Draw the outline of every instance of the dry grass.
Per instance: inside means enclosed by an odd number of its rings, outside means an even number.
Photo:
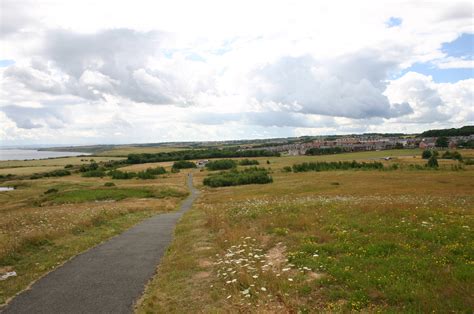
[[[113,160],[121,160],[125,158],[121,157],[101,157],[85,156],[83,157],[65,157],[55,158],[36,160],[29,160],[23,161],[19,160],[5,161],[0,161],[0,169],[8,168],[21,167],[31,167],[54,166],[63,166],[70,164],[74,165],[78,165],[90,163],[91,158],[97,162]]]
[[[174,174],[167,177],[153,180],[111,180],[107,178],[84,178],[76,174],[71,176],[58,178],[45,178],[37,180],[22,180],[8,181],[3,184],[18,187],[14,191],[0,192],[0,214],[2,218],[0,222],[0,267],[8,267],[14,269],[19,275],[0,282],[0,304],[43,274],[69,258],[117,233],[122,231],[141,220],[156,213],[174,210],[186,194],[185,179],[184,174]],[[119,200],[87,201],[71,204],[54,204],[57,196],[79,192],[96,191],[104,188],[104,182],[114,182],[117,186],[108,189],[119,189],[123,191],[140,191],[145,189],[152,191],[177,191],[172,195],[181,195],[178,197],[152,198],[127,198]],[[58,189],[57,193],[43,194],[50,188]],[[79,196],[88,194],[78,193]],[[129,192],[130,196],[136,195]]]
[[[22,176],[25,175],[31,175],[35,173],[39,173],[52,171],[55,170],[64,169],[64,167],[62,166],[33,166],[31,167],[22,167],[4,168],[0,168],[0,175],[7,175],[9,174]]]
[[[474,240],[472,233],[474,226],[474,169],[471,165],[459,172],[443,166],[441,170],[343,171],[296,173],[283,173],[280,168],[297,162],[319,160],[352,160],[353,156],[334,155],[318,157],[293,157],[269,158],[274,180],[273,184],[230,187],[213,189],[200,186],[203,192],[195,205],[178,226],[175,241],[138,306],[138,313],[227,312],[280,312],[284,313],[334,311],[444,312],[457,311],[465,312],[473,309],[474,272],[472,268]],[[387,152],[372,152],[359,155],[370,159],[383,157]],[[207,171],[197,173],[195,177],[198,184],[207,175]]]

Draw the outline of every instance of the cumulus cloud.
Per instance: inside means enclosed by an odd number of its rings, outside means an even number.
[[[382,60],[380,53],[364,51],[330,60],[323,60],[319,62],[310,56],[296,57],[285,57],[273,64],[267,65],[256,73],[256,78],[253,82],[257,99],[264,102],[275,102],[293,106],[296,112],[356,118],[383,117],[387,118],[404,115],[412,112],[410,105],[406,102],[399,104],[390,104],[387,98],[383,93],[385,86],[384,80],[390,70],[396,68],[397,64],[389,60]]]
[[[371,131],[418,130],[420,125],[453,126],[472,122],[473,112],[472,80],[439,84],[428,76],[412,72],[401,75],[415,63],[429,63],[451,69],[472,67],[472,60],[448,55],[441,49],[443,43],[452,42],[463,33],[472,32],[470,3],[441,1],[427,11],[424,3],[415,1],[377,2],[361,0],[357,3],[343,2],[346,9],[340,10],[339,1],[307,1],[295,6],[289,1],[274,1],[256,4],[245,0],[224,5],[205,0],[197,4],[177,2],[155,3],[137,0],[133,4],[102,1],[94,4],[94,11],[79,1],[52,1],[40,4],[32,1],[6,1],[2,2],[0,59],[14,60],[15,64],[0,68],[0,112],[6,128],[0,134],[12,141],[33,138],[57,138],[59,134],[72,141],[114,141],[120,139],[137,142],[166,140],[199,136],[215,139],[232,136],[226,128],[231,124],[236,137],[252,137]],[[264,14],[271,6],[273,15]]]

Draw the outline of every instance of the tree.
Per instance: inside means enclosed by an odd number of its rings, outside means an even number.
[[[438,168],[438,162],[436,157],[432,156],[433,157],[430,157],[426,165],[427,167],[434,168]]]
[[[431,150],[424,150],[422,153],[422,158],[425,159],[430,159],[428,158],[432,157],[433,154],[432,154]]]
[[[439,137],[438,137],[435,144],[436,147],[448,147],[449,143],[448,138],[443,136]]]

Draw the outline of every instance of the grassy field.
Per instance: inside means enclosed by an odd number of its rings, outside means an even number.
[[[140,221],[157,213],[174,210],[188,193],[185,184],[185,173],[180,173],[158,177],[152,180],[112,180],[108,178],[85,178],[77,174],[65,177],[45,178],[36,180],[16,179],[2,182],[0,186],[15,186],[16,190],[0,193],[0,274],[14,270],[19,275],[0,282],[0,305],[15,294],[25,288],[32,282],[79,253],[125,230]],[[83,162],[76,158],[62,158],[58,160],[32,161],[25,162],[28,166],[23,167],[21,162],[16,162],[16,169],[38,168],[42,172],[49,170],[53,161],[62,164],[78,164]],[[111,181],[116,186],[108,187],[103,185]],[[46,162],[44,166],[37,165]]]
[[[0,161],[0,169],[12,168],[19,167],[32,167],[55,166],[59,166],[63,167],[69,164],[74,165],[78,165],[90,163],[90,160],[94,160],[97,162],[113,160],[121,160],[125,158],[121,157],[98,157],[87,156],[83,157],[65,157],[55,158],[36,160],[29,160],[23,161],[19,160],[5,161]]]
[[[95,155],[100,156],[108,156],[121,157],[121,156],[125,157],[129,154],[136,153],[156,153],[176,151],[179,150],[185,149],[187,148],[173,147],[142,147],[126,146],[122,146],[124,147],[119,147],[112,149],[100,152]]]
[[[474,166],[465,166],[464,170],[453,171],[450,166],[458,161],[442,161],[440,170],[341,171],[293,173],[283,172],[282,167],[305,161],[328,160],[352,160],[369,161],[388,156],[397,158],[383,163],[426,163],[419,158],[420,151],[402,151],[373,152],[312,157],[283,157],[279,158],[260,159],[261,165],[271,168],[274,182],[270,184],[217,188],[207,188],[200,185],[207,171],[197,173],[195,181],[203,192],[192,210],[186,214],[176,229],[175,240],[137,306],[137,313],[230,312],[279,312],[284,313],[334,311],[397,312],[471,312],[474,307],[474,239],[472,231],[474,227]],[[466,156],[473,155],[473,150],[461,152]]]

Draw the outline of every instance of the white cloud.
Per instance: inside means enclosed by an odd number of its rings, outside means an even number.
[[[0,70],[0,110],[7,121],[0,132],[3,141],[52,141],[60,133],[65,142],[140,142],[164,140],[208,139],[273,136],[384,130],[416,131],[436,125],[449,126],[469,123],[473,116],[472,80],[466,80],[455,83],[438,84],[429,77],[415,73],[408,73],[394,80],[402,71],[417,62],[431,62],[441,68],[472,68],[472,60],[448,56],[441,51],[442,44],[456,39],[460,34],[472,32],[472,16],[466,8],[472,7],[468,1],[436,1],[429,4],[419,1],[301,1],[237,1],[233,2],[203,1],[55,1],[41,2],[3,0],[0,59],[13,59],[17,64]],[[394,17],[404,21],[396,27],[387,27],[387,21]]]

